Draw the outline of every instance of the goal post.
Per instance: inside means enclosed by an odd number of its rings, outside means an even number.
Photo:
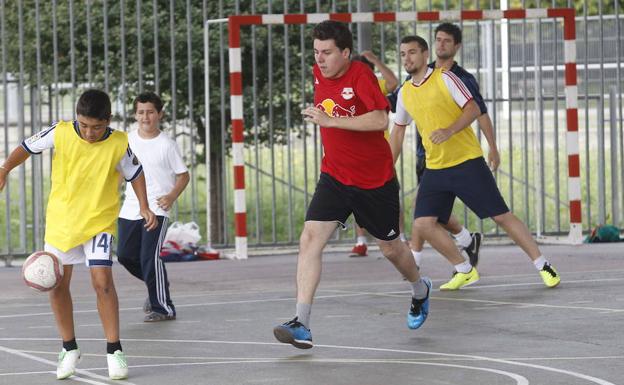
[[[575,10],[571,8],[542,8],[536,9],[484,10],[403,12],[331,13],[240,15],[229,16],[229,63],[233,166],[235,245],[236,258],[246,259],[248,254],[247,245],[247,217],[245,189],[243,99],[243,87],[240,36],[241,26],[255,25],[313,24],[328,20],[333,20],[349,23],[413,22],[418,21],[434,22],[439,21],[523,19],[559,18],[563,21],[566,124],[567,133],[566,140],[568,178],[569,224],[568,243],[577,244],[582,242],[581,190],[578,123],[578,96],[577,83]]]

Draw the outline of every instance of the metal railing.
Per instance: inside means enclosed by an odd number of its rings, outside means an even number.
[[[2,73],[0,116],[3,121],[2,147],[5,156],[23,139],[59,119],[72,119],[75,99],[87,87],[99,87],[111,93],[115,110],[114,128],[131,130],[133,122],[130,102],[137,92],[150,89],[162,94],[166,102],[167,130],[178,142],[191,169],[192,183],[179,200],[175,217],[181,221],[196,220],[202,228],[207,228],[207,211],[212,211],[212,244],[231,247],[234,237],[229,111],[227,24],[215,24],[210,31],[210,54],[203,52],[203,21],[240,13],[355,12],[357,1],[314,3],[299,1],[297,6],[269,1],[225,2],[157,0],[68,2],[28,0],[1,1],[0,6]],[[496,178],[511,208],[538,234],[561,234],[567,231],[566,169],[563,88],[562,32],[557,21],[545,20],[540,23],[525,21],[503,23],[490,21],[463,23],[464,45],[457,60],[477,77],[495,125],[503,162]],[[247,198],[250,245],[296,244],[306,208],[314,188],[322,155],[318,129],[300,121],[297,111],[311,100],[310,68],[313,62],[309,26],[257,26],[244,33],[243,54],[250,68],[245,71],[246,131]],[[577,58],[582,176],[583,229],[607,222],[622,226],[624,162],[622,107],[622,62],[624,43],[621,33],[624,21],[618,2],[585,1],[577,17]],[[13,171],[4,192],[0,228],[0,255],[23,255],[42,247],[46,199],[50,185],[51,153],[30,158],[25,165]],[[369,47],[404,77],[396,52],[400,36],[417,32],[431,42],[435,23],[373,23]],[[410,218],[415,186],[415,166],[412,151],[406,151],[398,166],[406,218]],[[427,11],[415,8],[415,3],[381,1],[368,3],[371,11]],[[481,222],[459,205],[456,209],[469,227],[481,229],[490,234],[499,234],[491,222]],[[210,61],[211,96],[207,101],[197,97],[204,92],[204,56]],[[352,240],[353,231],[336,232],[335,241]],[[210,110],[210,132],[206,134],[206,105]],[[405,146],[414,149],[414,138],[408,135]],[[446,9],[462,9],[457,4],[445,2]],[[209,174],[205,167],[206,154],[212,162]],[[210,138],[210,151],[205,151],[206,136]],[[211,187],[208,191],[206,175],[211,175]],[[596,16],[587,10],[598,7]],[[546,6],[567,4],[542,3]]]

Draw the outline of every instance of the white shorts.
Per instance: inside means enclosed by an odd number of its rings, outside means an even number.
[[[64,252],[47,243],[44,245],[44,250],[52,253],[59,257],[64,265],[72,265],[82,263],[90,267],[108,267],[112,266],[112,249],[113,235],[109,233],[104,232],[98,234],[83,244]]]

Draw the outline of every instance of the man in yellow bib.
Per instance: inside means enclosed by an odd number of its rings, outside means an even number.
[[[449,282],[441,286],[440,290],[455,290],[480,280],[477,270],[464,260],[448,233],[439,223],[447,223],[452,211],[454,201],[457,196],[482,219],[490,217],[525,251],[537,268],[546,286],[553,287],[559,285],[560,277],[554,268],[541,253],[525,224],[510,212],[485,161],[481,147],[470,125],[481,113],[470,92],[457,76],[440,68],[431,68],[427,66],[429,55],[427,42],[419,36],[407,36],[401,40],[400,54],[405,70],[412,75],[412,79],[404,84],[399,93],[395,118],[390,142],[395,162],[400,154],[406,127],[414,120],[422,138],[426,153],[426,166],[417,195],[413,224],[421,236],[455,266],[455,273]]]
[[[112,276],[112,244],[120,208],[118,182],[120,174],[130,181],[141,205],[141,215],[145,220],[148,231],[156,227],[156,216],[149,209],[142,167],[128,146],[127,134],[108,127],[111,117],[111,104],[107,93],[97,90],[88,90],[80,96],[76,107],[77,121],[61,121],[25,140],[9,156],[0,168],[0,191],[4,188],[8,173],[28,159],[31,154],[38,154],[47,149],[54,149],[51,179],[52,183],[46,214],[45,250],[54,254],[63,261],[64,273],[61,283],[49,293],[50,302],[63,343],[57,366],[57,379],[64,379],[74,375],[80,355],[75,336],[70,282],[74,264],[85,263],[90,269],[91,280],[97,296],[97,306],[107,342],[107,360],[109,377],[115,380],[128,378],[128,365],[120,343],[118,300]]]

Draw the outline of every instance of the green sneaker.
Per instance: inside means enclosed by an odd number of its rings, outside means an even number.
[[[126,379],[128,376],[128,366],[125,354],[121,350],[117,350],[112,354],[107,354],[107,360],[109,376],[112,380],[117,380]]]
[[[545,285],[550,288],[556,287],[560,282],[560,276],[552,265],[546,263],[540,272],[540,275]]]
[[[59,380],[65,379],[75,374],[76,366],[79,361],[81,357],[80,350],[76,349],[68,351],[63,348],[58,357],[57,371],[56,374]]]
[[[468,273],[460,273],[455,271],[451,280],[448,282],[440,286],[440,291],[448,291],[457,290],[462,287],[470,285],[480,280],[480,278],[476,268],[473,267]]]

